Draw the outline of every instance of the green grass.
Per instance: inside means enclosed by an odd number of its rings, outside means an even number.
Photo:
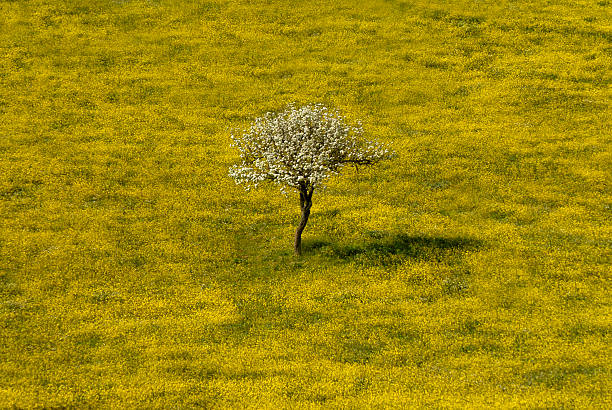
[[[181,1],[25,0],[0,3],[0,407],[221,408],[391,408],[422,407],[609,408],[612,401],[610,368],[611,149],[612,2],[604,1]],[[281,110],[289,103],[322,102],[363,123],[370,135],[396,149],[399,157],[377,168],[346,172],[314,195],[312,216],[304,234],[305,257],[292,256],[292,234],[299,215],[298,197],[283,197],[274,186],[246,193],[226,175],[239,154],[229,148],[229,127],[243,127],[266,111]]]

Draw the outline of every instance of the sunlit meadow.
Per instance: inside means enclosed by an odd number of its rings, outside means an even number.
[[[611,133],[612,2],[606,0],[358,1],[0,0],[0,407],[189,408],[401,408],[420,407],[611,408],[610,274],[612,248]],[[246,192],[227,175],[239,154],[229,146],[231,129],[247,127],[254,118],[291,104],[321,103],[339,110],[351,121],[361,120],[368,137],[393,147],[398,156],[372,169],[347,170],[314,195],[312,213],[304,234],[304,256],[294,257],[291,238],[300,214],[297,194],[282,195],[274,185]]]

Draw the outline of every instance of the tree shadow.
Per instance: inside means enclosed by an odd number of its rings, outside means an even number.
[[[306,253],[317,254],[339,260],[361,262],[365,264],[386,265],[398,264],[408,259],[422,261],[452,262],[461,257],[465,252],[477,250],[483,246],[483,241],[477,239],[458,237],[433,237],[398,234],[392,235],[378,231],[367,234],[371,239],[358,244],[339,244],[324,240],[317,240],[304,243],[304,249]]]

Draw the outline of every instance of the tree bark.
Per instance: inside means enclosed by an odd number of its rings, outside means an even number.
[[[301,236],[304,229],[308,221],[310,215],[310,211],[312,204],[311,198],[312,198],[313,189],[311,188],[310,190],[303,186],[300,190],[300,199],[301,217],[295,233],[295,243],[294,248],[295,254],[299,256],[302,255]]]

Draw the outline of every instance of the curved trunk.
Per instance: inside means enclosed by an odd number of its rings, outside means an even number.
[[[301,236],[304,229],[307,223],[309,217],[312,204],[311,198],[312,198],[313,189],[307,190],[305,187],[300,190],[300,199],[301,217],[295,233],[295,240],[294,249],[296,255],[302,255],[301,240]]]

